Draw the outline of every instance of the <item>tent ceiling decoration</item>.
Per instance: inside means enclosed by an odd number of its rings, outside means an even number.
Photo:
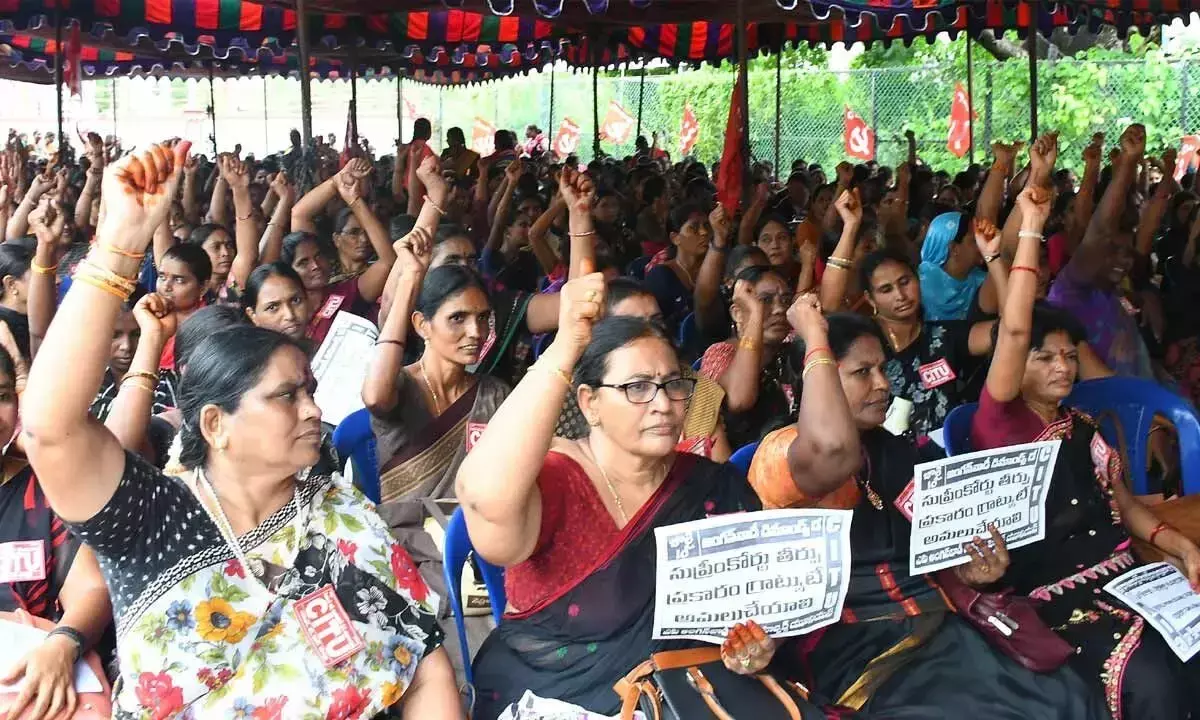
[[[201,45],[216,49],[219,58],[236,52],[244,56],[266,51],[281,53],[296,44],[296,12],[278,7],[226,0],[62,0],[64,16],[75,20],[96,39],[137,45],[175,43],[184,45],[194,56]],[[308,36],[314,45],[330,48],[357,47],[388,52],[463,53],[480,46],[516,46],[527,59],[542,53],[557,53],[562,43],[579,36],[579,32],[536,19],[497,16],[445,10],[437,12],[397,12],[365,16],[309,13]],[[54,32],[55,0],[0,0],[0,16],[9,32]]]

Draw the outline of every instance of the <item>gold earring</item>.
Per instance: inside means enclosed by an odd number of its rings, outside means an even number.
[[[220,436],[222,437],[217,438],[214,444],[215,449],[220,453],[224,453],[228,446],[228,440],[224,436]]]

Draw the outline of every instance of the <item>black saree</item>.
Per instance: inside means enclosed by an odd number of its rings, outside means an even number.
[[[693,455],[680,455],[665,482],[623,529],[618,545],[589,574],[558,593],[558,597],[529,613],[506,618],[487,639],[473,662],[476,691],[475,718],[492,720],[529,690],[541,697],[566,701],[596,712],[613,715],[620,709],[620,699],[612,688],[619,679],[654,652],[703,645],[694,641],[652,641],[656,557],[654,528],[703,518],[707,516],[760,509],[759,501],[741,475],[727,465],[718,465]]]
[[[984,718],[991,720],[1017,720],[1063,718],[1074,720],[1100,720],[1108,716],[1101,698],[1067,667],[1049,675],[1032,673],[993,649],[976,630],[956,615],[934,578],[909,574],[909,523],[894,503],[913,477],[914,465],[930,458],[910,442],[878,429],[863,434],[864,467],[859,477],[863,495],[855,508],[851,533],[852,561],[850,587],[841,622],[824,630],[821,636],[801,638],[786,645],[781,660],[791,664],[792,678],[807,683],[814,692],[866,717],[921,720]]]

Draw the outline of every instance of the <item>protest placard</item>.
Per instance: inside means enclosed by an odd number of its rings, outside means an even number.
[[[321,410],[323,422],[336,426],[350,414],[364,407],[361,397],[362,390],[378,334],[376,327],[368,320],[341,310],[334,319],[326,336],[312,362],[313,374],[317,384],[314,401]]]
[[[911,498],[910,571],[915,576],[971,562],[963,546],[977,536],[988,539],[988,524],[994,525],[1002,534],[1008,547],[1013,550],[1045,538],[1045,501],[1060,447],[1060,440],[1012,446],[957,456],[915,466]]]
[[[734,624],[755,620],[773,638],[800,634],[834,623],[840,618],[848,587],[851,560],[849,535],[852,510],[786,509],[727,515],[656,528],[657,560],[653,638],[686,638],[720,643]]]
[[[1187,662],[1200,648],[1200,596],[1190,586],[1185,576],[1172,565],[1160,562],[1136,568],[1104,585],[1105,590],[1135,610],[1156,629],[1181,660]]]

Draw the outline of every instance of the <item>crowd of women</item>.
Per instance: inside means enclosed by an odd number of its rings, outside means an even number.
[[[109,659],[114,718],[497,718],[528,692],[609,716],[622,709],[614,685],[652,653],[688,644],[652,639],[656,528],[719,514],[771,508],[836,507],[853,511],[850,591],[839,623],[801,638],[769,639],[757,625],[735,627],[720,654],[732,674],[770,673],[808,688],[803,717],[1184,719],[1200,712],[1200,678],[1135,611],[1099,591],[1100,579],[1139,564],[1132,539],[1155,545],[1200,590],[1200,549],[1130,493],[1120,452],[1105,452],[1095,419],[1063,403],[1077,380],[1119,374],[1159,380],[1194,402],[1200,398],[1200,328],[1188,308],[1200,283],[1198,197],[1173,177],[1174,157],[1147,158],[1145,128],[1133,124],[1106,153],[1103,135],[1082,150],[1083,179],[1059,169],[1057,136],[993,148],[992,164],[950,176],[923,165],[911,134],[907,161],[895,169],[842,163],[832,173],[797,160],[786,173],[758,164],[743,208],[718,205],[709,167],[690,159],[673,165],[654,141],[623,160],[549,157],[539,131],[497,132],[495,155],[479,157],[454,127],[436,154],[428,121],[418,120],[412,141],[379,160],[363,149],[292,151],[262,159],[194,156],[187,142],[167,141],[126,153],[89,135],[80,158],[37,160],[14,139],[0,157],[0,612],[40,617],[51,631],[35,648],[0,663],[12,718],[68,717],[79,706],[71,667],[86,652]],[[952,409],[978,401],[971,440],[976,449],[1061,439],[1042,543],[1010,551],[998,531],[967,544],[971,563],[930,576],[909,573],[909,522],[897,503],[918,464],[941,454],[935,438]],[[375,322],[379,333],[361,394],[376,442],[380,496],[369,500],[346,478],[315,398],[312,358],[343,311]],[[506,569],[504,621],[467,620],[487,636],[472,659],[459,656],[443,588],[437,505],[461,508],[476,556]],[[1007,590],[1034,599],[1039,620],[1075,649],[1063,664],[1036,672],[1011,659],[958,613],[959,589]],[[1155,491],[1176,493],[1180,467],[1169,423],[1152,436]],[[736,448],[759,442],[748,477],[726,462]],[[464,665],[474,665],[474,693],[459,692]]]

